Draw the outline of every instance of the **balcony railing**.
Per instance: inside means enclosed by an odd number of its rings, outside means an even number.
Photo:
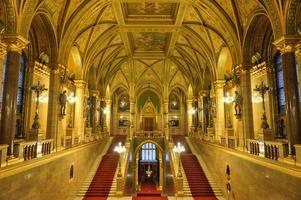
[[[137,133],[136,131],[135,137],[148,138],[156,138],[163,137],[163,132],[161,131],[138,131]]]

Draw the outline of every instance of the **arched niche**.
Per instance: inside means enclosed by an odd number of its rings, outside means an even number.
[[[140,113],[140,111],[148,100],[149,99],[150,99],[155,107],[156,107],[158,113],[160,110],[160,103],[161,105],[160,97],[152,90],[146,90],[144,91],[139,95],[137,103],[138,110]]]
[[[261,60],[268,60],[272,57],[270,51],[273,50],[274,45],[273,47],[274,36],[272,26],[268,16],[262,13],[256,13],[251,20],[250,20],[246,35],[245,36],[243,46],[243,55],[244,65],[252,65],[252,57],[257,53],[259,53],[261,57]]]
[[[36,61],[43,62],[45,64],[57,63],[57,41],[56,36],[55,29],[50,19],[46,13],[41,12],[37,12],[37,14],[33,17],[30,28],[29,35],[29,42],[30,40],[28,53],[28,58],[33,61],[38,60]],[[41,60],[41,55],[42,53],[46,54],[48,58],[48,62],[44,62],[46,60]]]

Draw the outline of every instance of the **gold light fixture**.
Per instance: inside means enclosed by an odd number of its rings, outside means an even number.
[[[153,171],[150,169],[150,162],[148,165],[148,168],[146,172],[147,177],[150,177],[151,176]]]

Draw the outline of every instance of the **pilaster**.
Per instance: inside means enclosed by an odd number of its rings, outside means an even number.
[[[239,146],[241,147],[245,147],[246,145],[246,140],[249,139],[253,139],[254,137],[253,115],[252,100],[252,94],[250,70],[251,68],[250,66],[244,65],[245,66],[240,66],[236,68],[239,70],[240,78],[240,84],[242,100],[242,115],[243,133],[239,135]]]
[[[84,114],[85,116],[84,109],[84,99],[86,82],[82,80],[76,80],[74,81],[76,89],[75,93],[77,100],[75,104],[75,119],[74,123],[75,135],[79,138],[78,142],[83,142],[85,138],[84,137],[85,127]]]
[[[225,80],[218,80],[213,84],[215,85],[216,103],[216,111],[215,130],[216,136],[218,141],[221,142],[221,138],[224,137],[225,125],[225,116],[224,97],[224,90]]]

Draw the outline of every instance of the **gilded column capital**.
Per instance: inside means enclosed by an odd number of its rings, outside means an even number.
[[[22,36],[21,35],[17,35],[11,34],[13,35],[3,35],[2,40],[6,43],[7,47],[7,51],[11,51],[21,53],[22,49],[24,49],[29,43],[29,41]]]
[[[90,94],[91,96],[98,97],[99,95],[99,91],[97,90],[90,90]]]
[[[77,89],[84,89],[86,84],[86,81],[82,80],[74,80],[74,83]]]
[[[300,36],[282,36],[282,37],[273,42],[273,43],[276,47],[281,53],[281,54],[290,53],[295,53],[295,47],[298,42],[299,40],[300,42]]]
[[[199,94],[201,97],[205,97],[209,95],[209,91],[207,90],[200,90]]]
[[[214,82],[214,84],[216,89],[220,89],[224,87],[226,82],[225,80],[221,79],[217,80]]]

